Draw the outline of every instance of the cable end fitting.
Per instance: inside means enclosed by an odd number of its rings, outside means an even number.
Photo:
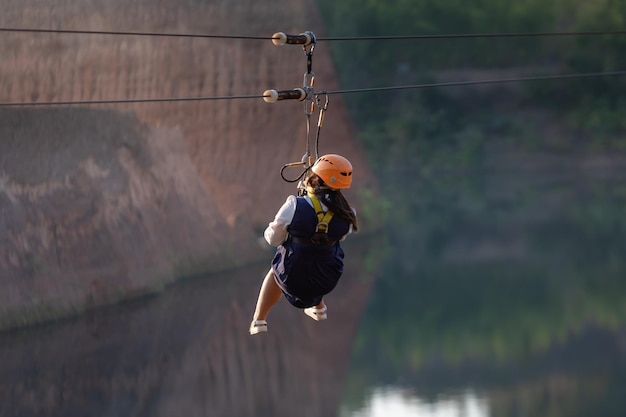
[[[267,103],[274,103],[278,101],[278,92],[275,90],[265,90],[263,94],[263,100]]]
[[[297,88],[292,90],[283,90],[279,91],[275,90],[266,90],[263,94],[263,100],[267,103],[274,103],[281,100],[292,99],[296,100],[301,101],[305,100],[307,96],[307,91],[302,88]]]
[[[288,44],[293,44],[307,46],[316,43],[316,38],[313,32],[308,31],[297,35],[290,35],[283,32],[278,32],[272,35],[272,43],[278,46]]]
[[[282,32],[278,32],[273,34],[272,39],[272,43],[277,46],[279,46],[283,45],[287,43],[287,35]]]

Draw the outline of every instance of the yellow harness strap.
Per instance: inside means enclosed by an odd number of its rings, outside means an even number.
[[[331,211],[324,212],[320,202],[318,198],[314,194],[310,194],[309,196],[313,204],[314,209],[318,219],[318,223],[316,229],[316,233],[328,233],[328,225],[332,218],[334,213]]]

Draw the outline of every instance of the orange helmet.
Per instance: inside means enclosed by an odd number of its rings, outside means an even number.
[[[320,156],[310,170],[320,177],[330,188],[337,189],[345,189],[350,188],[352,179],[352,165],[347,159],[342,156],[335,154],[327,154],[327,155]]]

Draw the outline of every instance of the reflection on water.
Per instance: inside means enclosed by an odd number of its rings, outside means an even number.
[[[615,177],[575,175],[554,167],[549,172],[529,173],[433,175],[413,182],[413,189],[387,195],[398,222],[386,228],[387,238],[347,242],[346,274],[329,299],[329,321],[316,323],[283,301],[271,312],[268,334],[252,337],[246,333],[257,292],[268,263],[186,282],[157,297],[88,313],[81,318],[19,332],[0,334],[0,416],[147,416],[364,417],[501,417],[543,416],[562,417],[619,417],[626,408],[626,224],[626,185]]]
[[[167,417],[188,416],[227,417],[234,416],[269,417],[294,416],[294,403],[303,409],[299,416],[331,416],[337,413],[356,330],[371,286],[371,274],[358,259],[368,258],[368,246],[355,240],[346,251],[352,255],[346,266],[346,273],[337,289],[328,297],[329,321],[316,322],[284,301],[275,307],[268,318],[269,333],[252,337],[247,332],[260,285],[271,259],[270,251],[267,262],[227,273],[193,279],[171,288],[158,296],[88,313],[81,317],[17,332],[0,333],[0,416],[5,417],[99,417],[106,416]]]
[[[364,409],[351,412],[346,410],[342,410],[342,416],[363,417],[386,417],[390,416],[397,417],[486,417],[490,416],[486,401],[470,391],[445,398],[438,399],[432,402],[427,402],[414,395],[406,390],[396,387],[388,387],[384,388],[375,388],[370,394],[369,400]]]
[[[416,175],[412,192],[389,193],[391,206],[399,208],[397,223],[390,228],[391,252],[382,267],[358,336],[342,406],[342,417],[390,415],[430,415],[498,417],[535,416],[621,416],[626,408],[626,263],[626,187],[619,173],[587,172],[550,163],[531,169],[509,167],[507,172],[442,173],[428,177]]]

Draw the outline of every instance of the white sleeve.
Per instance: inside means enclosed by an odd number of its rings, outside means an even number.
[[[264,232],[264,238],[271,246],[278,246],[286,240],[288,234],[287,229],[293,219],[296,208],[296,196],[290,195],[281,207],[276,214],[275,218],[267,227]]]

